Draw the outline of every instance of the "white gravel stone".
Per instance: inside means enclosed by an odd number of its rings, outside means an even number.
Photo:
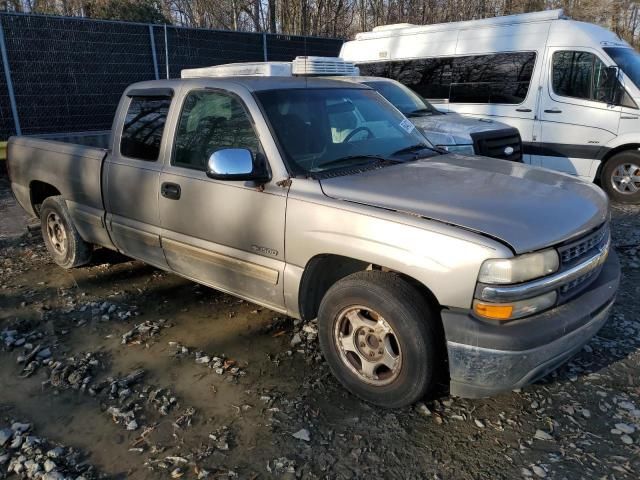
[[[27,431],[32,427],[29,423],[22,423],[16,422],[12,424],[11,428],[14,432],[23,433]]]
[[[553,439],[553,437],[548,433],[542,430],[538,429],[535,433],[534,437],[539,440],[548,441],[554,440]]]
[[[623,409],[631,411],[635,409],[635,405],[631,402],[627,401],[622,401],[618,403],[618,407],[622,408]]]
[[[206,364],[210,363],[211,359],[209,356],[206,355],[196,358],[196,363],[199,364]]]
[[[431,416],[432,414],[429,408],[423,402],[419,402],[416,406],[416,411],[422,415],[425,416]]]
[[[533,465],[535,466],[532,466],[532,469],[536,476],[537,476],[540,478],[546,478],[547,475],[546,470],[541,467],[537,465]]]
[[[44,464],[44,469],[46,473],[53,471],[57,466],[54,462],[48,459],[47,459]]]
[[[297,332],[293,337],[290,343],[291,347],[294,347],[302,343],[302,341],[301,337]]]
[[[625,434],[624,434],[620,437],[622,441],[622,442],[628,445],[633,444],[633,440],[629,435]]]
[[[635,431],[635,427],[631,425],[623,423],[617,423],[616,425],[615,423],[615,428],[625,434],[633,434]]]
[[[294,438],[308,442],[311,440],[310,433],[307,429],[300,429],[300,430],[292,434]]]

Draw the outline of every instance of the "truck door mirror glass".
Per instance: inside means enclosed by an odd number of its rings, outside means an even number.
[[[241,148],[227,148],[218,150],[212,153],[208,160],[206,172],[207,176],[214,179],[236,181],[248,181],[265,182],[270,179],[267,171],[266,164],[259,154],[254,162],[254,156],[250,150]]]

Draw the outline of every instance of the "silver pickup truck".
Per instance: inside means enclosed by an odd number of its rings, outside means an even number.
[[[598,188],[569,176],[498,159],[462,156],[433,149],[416,127],[372,89],[358,84],[315,78],[244,77],[155,81],[132,85],[124,92],[111,132],[81,140],[14,137],[8,143],[8,165],[13,193],[26,211],[41,218],[44,241],[55,262],[66,269],[87,264],[96,245],[110,248],[163,269],[303,320],[318,318],[320,343],[332,373],[354,394],[383,407],[399,407],[416,401],[443,378],[454,395],[479,397],[525,385],[558,366],[581,348],[605,323],[619,283],[620,267],[610,244],[608,201]]]

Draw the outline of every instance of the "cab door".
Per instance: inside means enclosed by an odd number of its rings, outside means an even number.
[[[125,254],[161,268],[168,268],[160,241],[160,221],[158,203],[160,174],[162,169],[161,152],[166,146],[167,142],[164,133],[173,93],[171,89],[138,89],[129,91],[121,108],[126,109],[116,116],[121,120],[114,130],[113,148],[105,167],[103,188],[107,210],[107,224],[112,239],[117,248]]]
[[[589,180],[593,179],[594,165],[598,164],[606,151],[605,145],[618,135],[621,110],[619,106],[607,102],[617,81],[615,73],[610,70],[594,50],[587,48],[550,48],[547,57],[547,77],[542,89],[539,105],[538,118],[540,139],[532,146],[532,154],[536,156],[542,166],[576,175]]]
[[[162,225],[162,244],[168,264],[175,272],[199,282],[269,306],[277,310],[284,310],[283,284],[286,190],[269,181],[266,185],[257,185],[250,182],[214,180],[206,175],[207,160],[214,151],[227,148],[241,148],[250,150],[254,156],[265,154],[255,129],[253,120],[241,97],[232,91],[207,88],[185,92],[181,113],[177,120],[173,151],[160,176],[160,195],[159,206]]]

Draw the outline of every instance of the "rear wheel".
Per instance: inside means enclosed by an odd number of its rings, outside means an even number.
[[[90,260],[93,246],[82,239],[74,226],[64,200],[61,196],[54,196],[45,199],[40,209],[41,228],[45,245],[56,264],[64,268],[71,268],[87,264]]]
[[[627,151],[616,154],[606,162],[603,168],[601,178],[601,184],[612,200],[623,203],[640,203],[640,152],[634,151]]]
[[[411,404],[420,399],[431,386],[436,365],[437,338],[432,327],[435,317],[426,301],[416,289],[395,274],[377,271],[367,271],[353,274],[339,281],[331,287],[321,302],[318,318],[319,322],[319,340],[331,371],[346,388],[358,397],[382,407],[395,408]]]

